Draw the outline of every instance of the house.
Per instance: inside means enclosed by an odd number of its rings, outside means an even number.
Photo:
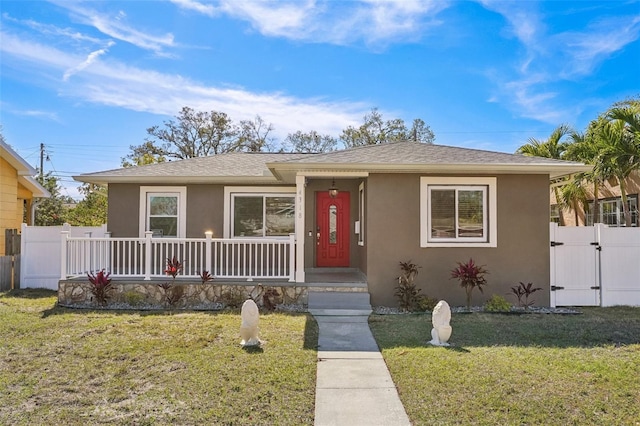
[[[311,273],[347,268],[365,274],[372,305],[397,305],[394,292],[400,270],[398,262],[411,260],[421,267],[417,280],[424,294],[458,305],[465,304],[464,291],[449,276],[456,263],[472,259],[490,271],[484,297],[504,295],[519,282],[532,282],[546,290],[536,299],[539,305],[549,305],[549,179],[588,169],[579,163],[518,155],[412,142],[399,142],[318,154],[264,153],[235,153],[85,174],[74,178],[80,181],[109,186],[108,227],[113,239],[162,237],[163,241],[196,238],[220,239],[221,244],[240,244],[244,241],[290,243],[290,280],[303,285]],[[266,254],[255,255],[255,246],[250,253],[237,251],[228,270],[262,262]],[[215,269],[218,263],[230,262],[213,247],[214,258],[205,260]],[[483,302],[478,293],[474,303]],[[287,260],[275,260],[278,267]]]
[[[0,257],[7,254],[5,243],[5,229],[20,229],[23,222],[31,224],[32,213],[37,198],[50,198],[48,191],[33,177],[37,172],[4,141],[0,141]]]
[[[599,218],[601,223],[611,226],[625,226],[625,221],[623,213],[621,192],[619,183],[614,179],[610,179],[605,181],[599,188],[598,200]],[[574,208],[568,208],[562,209],[555,200],[555,195],[552,191],[551,198],[551,219],[553,222],[562,223],[566,226],[589,226],[593,225],[594,192],[592,184],[588,184],[585,189],[586,190],[588,210],[579,202]],[[631,213],[631,220],[632,226],[636,227],[640,226],[639,210],[640,178],[640,171],[633,171],[626,181],[626,187],[628,195],[628,206]]]

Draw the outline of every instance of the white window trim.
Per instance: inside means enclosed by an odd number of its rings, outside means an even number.
[[[186,238],[186,219],[187,191],[186,187],[168,186],[140,186],[140,200],[139,237],[144,239],[148,221],[147,202],[149,194],[174,194],[178,196],[178,223],[177,238]]]
[[[420,243],[421,247],[497,247],[497,178],[493,177],[421,177],[420,184]],[[429,213],[430,209],[429,200],[429,186],[440,186],[463,187],[483,186],[487,187],[488,207],[488,214],[483,215],[487,218],[488,233],[487,236],[488,240],[479,242],[465,240],[447,241],[438,241],[430,240],[429,221]]]
[[[358,246],[365,246],[365,236],[364,238],[365,232],[365,201],[366,197],[365,190],[365,185],[363,181],[359,186],[358,195],[359,212],[358,221],[359,225],[358,230]]]
[[[262,187],[258,186],[252,187],[244,187],[226,186],[224,189],[224,199],[225,205],[223,219],[223,238],[243,238],[241,237],[233,237],[231,232],[232,226],[232,209],[233,205],[232,200],[232,196],[236,194],[261,196],[266,195],[275,195],[280,194],[293,197],[296,203],[296,187]],[[258,237],[256,238],[275,239],[284,239],[289,237]]]

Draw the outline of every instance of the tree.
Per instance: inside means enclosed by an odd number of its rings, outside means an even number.
[[[323,135],[319,134],[315,131],[304,133],[298,130],[297,132],[288,134],[287,138],[285,140],[285,146],[290,152],[305,153],[320,153],[336,151],[337,139],[329,135]]]
[[[134,164],[140,163],[144,164],[149,155],[160,162],[166,159],[183,159],[206,156],[239,150],[238,141],[238,130],[229,117],[224,113],[214,111],[208,112],[197,111],[188,107],[183,107],[175,120],[164,121],[164,126],[152,126],[146,130],[149,136],[141,146],[131,146],[132,153],[125,158],[133,160]]]
[[[65,221],[65,215],[66,211],[64,205],[73,201],[70,197],[60,195],[59,177],[53,176],[50,172],[42,176],[37,176],[37,180],[41,185],[47,189],[52,197],[44,199],[37,207],[35,214],[35,220],[34,224],[37,226],[53,226],[62,225]]]
[[[269,135],[275,129],[271,123],[267,124],[258,114],[253,120],[246,120],[240,121],[238,132],[237,146],[238,150],[250,152],[255,152],[270,151],[274,149],[273,143],[274,139]]]
[[[557,127],[546,140],[539,140],[535,138],[529,138],[526,144],[520,146],[516,152],[526,155],[548,158],[559,159],[563,158],[568,145],[566,141],[562,139],[573,132],[570,126],[564,124]],[[552,183],[556,202],[560,205],[561,209],[574,206],[577,200],[570,200],[564,197],[560,190],[562,182],[569,183],[566,178],[561,181]],[[564,227],[565,221],[562,212],[560,215],[560,225]],[[576,191],[569,191],[563,195],[577,194]]]
[[[78,190],[84,195],[84,199],[77,203],[75,207],[69,210],[66,214],[66,221],[73,226],[98,226],[107,223],[107,188],[92,184],[83,184]]]
[[[166,156],[163,154],[164,150],[157,148],[151,141],[147,141],[142,144],[137,146],[130,146],[131,153],[121,159],[122,167],[128,167],[139,166],[158,163],[162,163],[166,161]]]
[[[624,219],[627,227],[631,227],[631,214],[629,210],[626,180],[633,171],[640,169],[640,147],[633,132],[628,132],[626,122],[620,119],[614,119],[601,126],[598,130],[599,135],[602,139],[604,146],[600,153],[596,167],[601,173],[614,176],[617,180],[620,186],[621,195]]]
[[[373,108],[372,111],[364,116],[364,123],[357,128],[350,126],[344,129],[340,137],[346,148],[350,148],[361,146],[403,141],[414,140],[425,143],[432,143],[435,137],[430,128],[420,119],[415,119],[412,126],[409,130],[402,119],[394,119],[385,121],[377,108]]]

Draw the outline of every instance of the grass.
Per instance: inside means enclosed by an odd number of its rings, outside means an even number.
[[[0,391],[3,402],[0,406],[0,424],[28,425],[37,424],[65,424],[70,425],[103,424],[147,425],[162,424],[217,424],[224,425],[280,424],[287,425],[313,424],[317,352],[317,325],[311,316],[300,314],[263,314],[260,318],[260,338],[267,342],[260,348],[244,349],[239,346],[239,312],[181,312],[177,313],[64,309],[55,306],[55,293],[50,291],[16,290],[0,294]]]
[[[546,315],[542,314],[506,315],[480,313],[468,314],[454,314],[451,323],[453,330],[449,348],[430,346],[431,316],[424,315],[371,316],[370,327],[377,340],[406,410],[413,424],[589,424],[640,425],[640,308],[585,308],[582,315]]]

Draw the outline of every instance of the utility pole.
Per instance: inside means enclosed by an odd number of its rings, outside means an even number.
[[[45,146],[44,143],[41,143],[40,146],[40,176],[41,182],[43,179],[43,171],[44,153],[45,152],[44,150]]]

